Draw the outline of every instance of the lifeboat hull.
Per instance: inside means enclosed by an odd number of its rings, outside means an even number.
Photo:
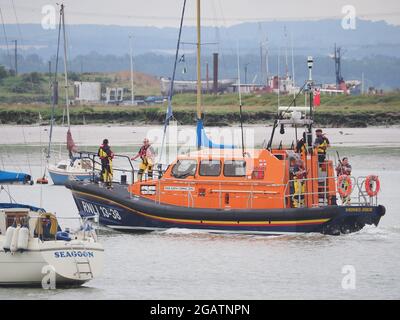
[[[163,204],[140,197],[131,195],[127,190],[127,186],[116,185],[110,190],[93,183],[77,181],[68,181],[65,186],[71,190],[75,202],[82,217],[97,216],[101,225],[120,231],[133,232],[163,230],[174,228],[183,228],[218,233],[268,234],[275,235],[312,232],[335,235],[359,231],[366,225],[373,225],[377,226],[381,218],[385,213],[385,208],[381,206],[329,206],[314,208],[255,209],[206,209]]]

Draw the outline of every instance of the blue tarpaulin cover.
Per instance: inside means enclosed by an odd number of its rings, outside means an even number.
[[[0,184],[3,183],[26,183],[31,181],[31,176],[27,174],[23,173],[12,172],[8,171],[4,171],[0,170]]]
[[[212,141],[207,137],[202,120],[197,120],[197,147],[205,147],[219,149],[234,149],[238,147],[231,145],[217,144]]]

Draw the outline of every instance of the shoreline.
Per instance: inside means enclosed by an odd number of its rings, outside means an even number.
[[[116,125],[108,125],[104,124],[100,125],[88,124],[90,125],[75,125],[71,126],[71,131],[76,144],[83,149],[89,146],[97,146],[101,144],[102,139],[108,138],[113,146],[135,147],[140,145],[144,137],[150,137],[154,145],[159,144],[163,131],[163,125],[147,125],[143,126],[118,124]],[[368,147],[400,147],[400,126],[396,125],[392,126],[373,126],[366,128],[324,128],[332,146],[341,147],[353,146]],[[49,130],[49,126],[27,125],[0,125],[0,146],[25,145],[47,147]],[[252,141],[256,145],[262,145],[263,141],[269,138],[272,128],[270,125],[265,125],[245,124],[244,129],[246,144],[250,146]],[[218,141],[220,134],[224,131],[236,137],[240,135],[240,128],[238,125],[221,129],[217,127],[210,126],[206,127],[206,131],[212,140]],[[195,136],[195,127],[187,125],[178,125],[176,131],[181,142],[186,143],[184,139]],[[67,127],[55,126],[53,132],[53,144],[66,144],[66,137]],[[294,136],[294,129],[287,127],[288,135],[288,141],[282,141],[290,144]],[[283,138],[278,132],[275,138],[276,142]]]
[[[380,98],[398,98],[399,101],[371,101],[366,99],[376,99],[380,97],[363,97],[356,100],[357,96],[345,99],[341,97],[328,97],[333,101],[327,101],[328,104],[316,107],[314,115],[315,126],[338,128],[364,128],[372,126],[387,126],[400,125],[400,95]],[[108,124],[144,126],[151,125],[160,125],[164,123],[166,110],[166,104],[142,106],[90,104],[86,105],[70,105],[70,120],[72,125],[99,125]],[[27,125],[49,124],[51,116],[51,107],[46,104],[32,104],[0,104],[0,124]],[[203,107],[204,121],[205,126],[229,127],[240,124],[239,108],[233,100],[223,101],[229,97],[216,97],[216,102],[209,97],[205,98]],[[261,101],[248,101],[249,104],[243,104],[243,123],[247,125],[261,125],[272,124],[276,117],[277,109],[275,103],[270,102],[262,104]],[[196,115],[195,106],[183,99],[192,97],[179,97],[177,103],[173,102],[173,116],[182,125],[194,125],[196,121]],[[56,125],[60,125],[66,121],[64,114],[64,106],[56,106],[54,117]]]

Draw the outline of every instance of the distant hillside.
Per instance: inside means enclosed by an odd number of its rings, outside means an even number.
[[[284,48],[288,42],[284,37],[284,29],[286,25],[288,35],[292,34],[295,53],[299,55],[327,55],[333,51],[333,46],[335,42],[346,48],[346,57],[351,58],[360,58],[373,55],[380,55],[400,57],[400,26],[390,25],[383,21],[373,22],[366,20],[357,20],[356,30],[346,30],[342,29],[340,20],[327,19],[316,21],[280,21],[243,23],[226,28],[202,27],[202,37],[204,42],[212,42],[217,44],[203,47],[204,52],[219,50],[220,52],[231,53],[236,51],[236,41],[240,42],[242,54],[258,52],[260,39],[268,38],[269,45],[271,52],[277,53],[279,47]],[[106,55],[110,54],[119,56],[129,53],[128,34],[134,34],[134,49],[135,55],[151,52],[156,53],[169,53],[174,52],[178,32],[178,28],[135,27],[96,25],[68,25],[67,28],[70,54],[72,57],[96,52]],[[22,44],[28,48],[23,53],[35,53],[47,59],[56,53],[57,37],[57,30],[45,30],[38,24],[24,24],[20,26],[23,39]],[[187,42],[194,42],[195,36],[195,27],[185,27],[182,34],[182,41]],[[10,24],[5,26],[7,34],[9,39],[20,39],[17,25]],[[194,47],[186,44],[183,49],[193,51]]]
[[[388,90],[389,89],[400,88],[400,58],[381,56],[373,56],[362,59],[343,59],[342,72],[345,79],[360,80],[363,72],[366,88],[372,86]],[[129,70],[130,66],[130,60],[128,55],[121,56],[107,55],[101,55],[97,53],[78,56],[69,61],[69,70],[79,73],[111,73]],[[156,79],[162,76],[168,77],[172,76],[173,62],[173,56],[150,53],[134,56],[134,71],[154,76],[149,83],[150,87],[155,86]],[[253,82],[258,83],[260,79],[260,57],[256,54],[243,54],[240,59],[241,63],[241,82]],[[335,83],[334,61],[328,56],[314,56],[315,63],[313,72],[315,80],[321,83]],[[34,71],[47,72],[48,68],[48,62],[36,55],[30,55],[25,57],[19,56],[19,72],[30,72]],[[233,54],[220,54],[219,78],[237,78],[237,57]],[[196,79],[195,55],[185,55],[185,62],[178,63],[176,79],[181,80]],[[303,83],[308,74],[306,63],[307,56],[295,56],[295,78],[297,84]],[[210,78],[212,73],[212,54],[202,57],[202,73],[204,78],[206,74],[206,63],[209,63]],[[277,74],[278,70],[277,55],[270,55],[269,66],[270,75]],[[286,60],[281,57],[280,62],[280,75],[284,73]],[[0,64],[7,65],[7,56],[0,56]],[[58,68],[62,71],[62,60]],[[288,71],[292,73],[290,62]],[[246,64],[247,74],[243,71]],[[55,62],[52,58],[53,71]],[[184,68],[187,72],[183,73]]]
[[[0,79],[0,104],[25,103],[49,103],[50,97],[49,79],[47,74],[33,72],[31,73],[21,74],[16,77],[11,75]],[[73,81],[91,81],[100,82],[104,93],[107,86],[114,87],[121,87],[125,88],[125,99],[130,99],[131,91],[130,72],[124,71],[125,72],[103,73],[85,73],[81,74],[75,73],[69,73],[69,96],[73,98],[74,92]],[[158,79],[152,76],[138,72],[134,72],[133,77],[135,95],[160,95],[160,84]],[[59,97],[60,103],[63,103],[65,95],[63,74],[58,77],[59,85]]]
[[[203,76],[205,76],[206,61],[212,66],[211,53],[215,51],[220,52],[220,77],[235,78],[237,74],[236,65],[236,43],[240,42],[242,83],[245,79],[244,65],[247,65],[247,82],[260,82],[260,65],[259,46],[260,40],[268,36],[269,64],[270,74],[278,74],[278,52],[280,52],[280,73],[284,72],[285,49],[290,40],[284,38],[284,26],[292,36],[295,59],[295,76],[300,84],[306,75],[305,58],[312,54],[316,60],[314,72],[315,78],[321,82],[335,82],[334,64],[329,54],[333,52],[334,42],[343,47],[343,64],[342,71],[345,79],[360,79],[363,72],[366,85],[385,89],[400,88],[400,26],[394,26],[382,21],[376,22],[357,20],[357,30],[342,30],[340,20],[331,20],[316,21],[256,22],[240,24],[226,28],[202,27],[202,39],[204,43],[216,43],[203,46]],[[97,25],[67,25],[69,48],[69,70],[77,72],[117,72],[130,69],[128,34],[134,34],[133,48],[135,59],[135,70],[158,77],[172,75],[173,58],[178,32],[178,28],[133,27]],[[43,30],[39,24],[21,25],[22,40],[20,44],[18,62],[20,72],[30,72],[35,71],[46,72],[48,68],[48,60],[52,59],[53,69],[57,40],[57,30]],[[185,53],[185,62],[178,65],[177,79],[195,79],[194,56],[194,46],[189,44],[195,41],[195,27],[184,27],[182,38],[181,53]],[[12,47],[8,56],[5,49],[4,40],[0,39],[0,63],[8,68],[13,67]],[[6,25],[5,28],[9,39],[20,39],[17,25]],[[289,69],[291,69],[290,57],[291,49],[289,47]],[[187,73],[182,73],[183,69],[187,69]]]

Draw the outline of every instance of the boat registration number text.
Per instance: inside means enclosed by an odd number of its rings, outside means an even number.
[[[115,220],[121,220],[121,217],[117,209],[109,208],[99,205],[98,205],[81,200],[82,207],[85,212],[96,215],[101,215],[105,217],[106,218],[111,218]]]

